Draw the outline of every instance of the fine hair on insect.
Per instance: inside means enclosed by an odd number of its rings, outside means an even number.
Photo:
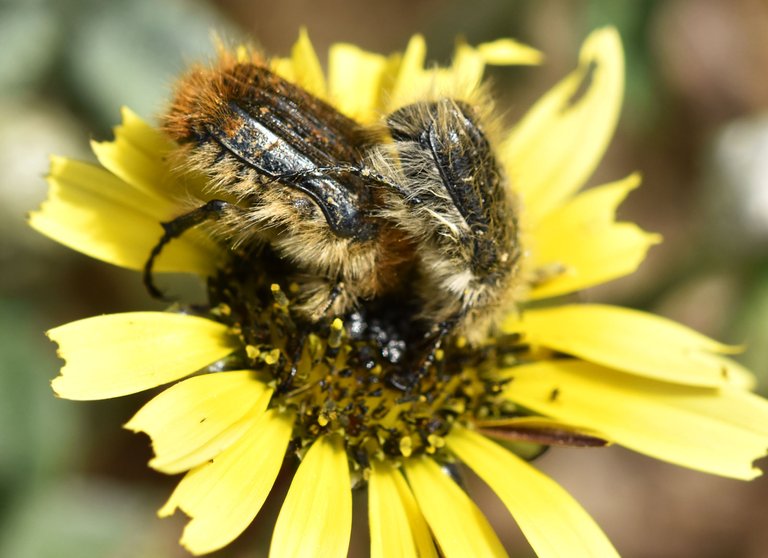
[[[347,314],[363,305],[394,292],[404,293],[411,323],[422,341],[413,343],[408,368],[391,383],[409,392],[432,363],[446,336],[461,336],[474,346],[484,341],[509,303],[518,276],[521,256],[516,203],[489,139],[490,103],[484,90],[468,97],[437,95],[407,104],[386,114],[378,126],[363,126],[305,90],[275,74],[257,53],[245,59],[225,51],[214,66],[194,66],[179,79],[170,107],[163,118],[163,128],[179,146],[172,158],[179,171],[201,173],[207,181],[206,197],[193,203],[189,211],[162,225],[165,232],[149,256],[145,269],[145,283],[152,294],[160,294],[152,281],[152,265],[166,244],[192,227],[205,223],[208,232],[228,247],[255,250],[266,246],[291,267],[290,281],[299,285],[293,311],[308,323]]]
[[[224,50],[214,66],[193,66],[177,83],[172,102],[162,121],[164,130],[180,147],[172,157],[177,168],[204,174],[208,183],[206,197],[174,220],[161,224],[166,232],[152,251],[145,267],[145,283],[153,295],[161,295],[152,280],[152,265],[166,244],[192,227],[207,221],[210,233],[230,247],[254,248],[267,245],[296,269],[291,279],[300,285],[300,296],[294,310],[311,322],[350,311],[361,299],[370,299],[388,291],[396,282],[411,245],[402,231],[377,217],[384,177],[375,177],[363,164],[364,154],[376,140],[374,132],[359,125],[322,100],[275,74],[256,52],[244,59]]]
[[[488,101],[466,101],[448,97],[438,97],[402,106],[386,117],[386,125],[392,138],[392,144],[379,144],[369,152],[369,163],[380,173],[399,183],[406,196],[397,191],[387,191],[379,215],[405,233],[415,245],[417,274],[416,287],[421,303],[419,317],[430,325],[437,344],[444,335],[455,334],[465,337],[471,344],[480,344],[486,337],[509,302],[518,277],[521,256],[516,202],[495,154],[486,129]]]

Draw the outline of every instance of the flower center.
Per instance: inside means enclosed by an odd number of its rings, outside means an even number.
[[[515,336],[492,339],[482,347],[470,348],[462,338],[447,338],[439,350],[425,338],[423,327],[415,318],[415,310],[405,297],[375,300],[346,315],[312,324],[298,320],[290,309],[301,288],[286,280],[285,264],[266,250],[255,256],[237,256],[209,282],[209,295],[215,318],[230,325],[242,340],[243,349],[231,365],[256,370],[276,390],[271,406],[292,409],[298,418],[294,433],[295,446],[300,449],[318,437],[333,432],[343,434],[350,460],[365,469],[372,458],[396,460],[423,453],[434,455],[444,446],[444,438],[455,422],[519,415],[511,404],[499,396],[503,382],[493,374],[501,363],[508,365],[522,348]]]

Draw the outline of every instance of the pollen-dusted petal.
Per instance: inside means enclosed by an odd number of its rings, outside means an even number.
[[[299,34],[299,38],[292,48],[291,55],[291,59],[293,63],[293,77],[295,82],[310,93],[320,98],[327,99],[327,90],[324,73],[321,65],[306,29],[302,27]]]
[[[167,474],[175,474],[185,471],[212,459],[241,436],[249,424],[244,418],[248,415],[257,415],[265,410],[273,391],[261,382],[255,380],[251,371],[232,371],[202,375],[185,380],[162,392],[138,411],[124,427],[135,432],[143,431],[150,436],[155,456],[150,462],[150,466]]]
[[[618,557],[618,553],[596,523],[568,493],[554,481],[512,453],[481,435],[455,425],[446,441],[450,450],[490,486],[502,501],[518,524],[539,558],[568,558],[574,556],[600,558]]]
[[[329,52],[329,95],[334,104],[340,111],[348,116],[361,122],[372,122],[378,114],[382,85],[389,62],[387,58],[381,55],[365,51],[354,45],[338,43],[331,46]]]
[[[134,188],[105,170],[92,165],[59,157],[52,157],[50,173],[48,177],[49,189],[48,197],[39,210],[30,214],[29,223],[35,230],[68,247],[111,264],[135,270],[142,270],[152,249],[164,233],[160,223],[164,218],[156,197]],[[205,274],[211,273],[217,261],[217,250],[211,241],[190,232],[168,245],[157,260],[154,270]]]
[[[282,507],[275,526],[269,556],[283,558],[324,556],[330,558],[347,556],[352,520],[351,483],[347,458],[342,439],[336,436],[326,436],[317,440],[307,452],[296,473]]]
[[[531,224],[560,205],[586,182],[600,161],[612,135],[619,115],[624,86],[624,60],[620,39],[615,29],[607,28],[593,32],[587,39],[581,50],[579,67],[539,100],[510,134],[501,147],[500,154],[508,171],[511,182],[524,200],[527,218]]]
[[[518,366],[504,371],[504,375],[512,379],[504,393],[509,399],[533,411],[563,421],[581,425],[602,433],[619,444],[659,459],[708,473],[748,480],[761,474],[751,462],[765,455],[768,447],[768,401],[746,391],[729,386],[718,389],[683,386],[628,375],[587,362],[564,359]]]
[[[645,232],[632,223],[616,223],[615,218],[616,209],[630,191],[640,184],[639,174],[633,174],[623,180],[591,189],[578,195],[563,206],[559,207],[535,224],[530,241],[532,257],[529,265],[532,271],[552,269],[557,270],[551,278],[545,277],[542,283],[531,291],[530,298],[537,299],[561,295],[600,284],[633,273],[644,259],[649,248],[662,240],[659,235]]]
[[[157,513],[162,517],[170,515],[178,508],[191,517],[182,535],[181,544],[194,554],[201,554],[214,551],[230,543],[252,522],[264,503],[279,473],[292,432],[293,416],[283,415],[274,409],[260,415],[250,421],[249,428],[239,440],[211,461],[192,470],[182,479],[166,504]]]
[[[527,343],[539,345],[622,371],[663,381],[694,386],[715,387],[730,384],[746,388],[752,381],[751,376],[742,366],[717,354],[739,352],[738,348],[719,343],[681,324],[650,313],[614,306],[594,304],[574,304],[525,310],[519,318],[513,317],[502,324],[505,331],[522,333]]]
[[[386,463],[374,463],[368,485],[369,524],[371,537],[371,558],[419,557],[437,556],[428,528],[408,487],[400,472]]]
[[[543,56],[541,52],[531,47],[510,38],[505,38],[477,45],[476,49],[488,65],[536,65],[542,62]]]
[[[501,543],[482,513],[463,490],[451,480],[447,476],[434,461],[428,458],[422,457],[408,460],[405,465],[406,474],[411,488],[426,520],[429,525],[442,552],[448,558],[461,558],[471,556],[493,557],[498,556],[507,556]]]
[[[181,314],[158,312],[133,312],[92,317],[67,324],[50,330],[47,335],[59,345],[59,354],[66,361],[58,377],[51,383],[58,397],[77,400],[90,400],[111,398],[141,391],[179,379],[223,358],[233,351],[234,347],[225,325],[203,318]]]

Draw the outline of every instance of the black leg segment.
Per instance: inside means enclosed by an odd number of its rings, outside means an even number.
[[[222,200],[212,200],[203,205],[170,221],[161,223],[164,233],[160,240],[153,248],[145,264],[143,274],[143,281],[147,290],[153,298],[164,299],[163,293],[155,286],[152,275],[152,269],[157,258],[168,243],[172,240],[179,237],[188,230],[212,218],[218,218],[231,204]]]

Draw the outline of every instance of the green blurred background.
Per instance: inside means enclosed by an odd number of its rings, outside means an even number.
[[[574,66],[579,44],[591,29],[608,23],[619,27],[627,50],[627,96],[617,136],[593,183],[619,178],[640,168],[645,184],[622,206],[620,215],[666,237],[637,274],[584,294],[584,299],[617,302],[659,312],[728,342],[749,344],[741,360],[758,373],[763,394],[768,385],[768,3],[764,0],[669,0],[665,1],[489,0],[481,4],[446,0],[400,0],[371,4],[347,0],[265,2],[260,0],[0,0],[0,457],[0,558],[187,557],[177,543],[183,519],[158,520],[154,515],[177,481],[148,470],[149,440],[120,429],[146,396],[80,404],[54,399],[48,384],[60,365],[43,332],[56,325],[100,313],[153,308],[136,274],[96,262],[35,234],[24,224],[24,215],[44,199],[47,157],[51,152],[92,161],[87,140],[108,138],[124,104],[150,119],[162,110],[172,79],[187,63],[210,54],[210,29],[229,37],[253,37],[270,54],[287,54],[300,26],[306,24],[322,59],[330,42],[349,41],[382,53],[402,49],[412,33],[425,33],[432,58],[447,63],[457,35],[474,43],[511,35],[544,50],[548,60],[542,69],[505,69],[491,72],[501,104],[512,123],[532,101]],[[556,450],[545,455],[537,464],[566,486],[597,519],[625,557],[768,557],[768,480],[743,483],[688,471],[616,448],[600,450]],[[513,557],[532,555],[500,503],[478,484],[479,496]],[[268,541],[275,504],[235,544],[214,556],[261,556]],[[365,514],[357,514],[351,556],[367,555]],[[363,510],[363,494],[355,502]]]

